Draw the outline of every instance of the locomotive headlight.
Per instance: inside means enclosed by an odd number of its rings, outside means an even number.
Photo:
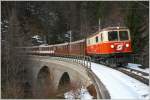
[[[114,45],[111,45],[111,48],[114,48]]]
[[[129,47],[129,44],[126,44],[126,47]]]

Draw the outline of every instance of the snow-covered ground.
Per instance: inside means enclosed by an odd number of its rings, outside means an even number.
[[[76,91],[71,90],[71,91],[65,93],[64,96],[66,100],[73,100],[77,99],[84,100],[92,100],[93,98],[90,94],[87,89],[82,87],[81,89],[77,89]]]
[[[138,70],[143,72],[150,73],[150,69],[149,68],[143,69],[138,66],[143,66],[139,64],[127,63],[129,64],[125,67],[128,67],[132,69]]]
[[[106,67],[106,66],[94,63],[91,63],[91,67],[92,71],[96,74],[105,86],[106,88],[109,92],[110,93],[111,99],[150,99],[150,95],[149,94],[150,90],[148,86],[142,83],[137,80],[126,75],[118,71],[111,68]]]

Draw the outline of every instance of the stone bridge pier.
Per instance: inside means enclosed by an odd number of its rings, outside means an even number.
[[[68,91],[73,90],[77,88],[80,88],[81,86],[88,87],[92,85],[92,82],[87,73],[86,68],[78,64],[74,63],[70,63],[65,61],[61,61],[53,59],[42,57],[33,56],[32,59],[31,57],[32,63],[28,67],[31,75],[30,80],[30,84],[32,84],[32,92],[36,99],[37,98],[42,98],[46,96],[53,95],[57,93],[59,94],[60,93],[61,95],[61,91]]]

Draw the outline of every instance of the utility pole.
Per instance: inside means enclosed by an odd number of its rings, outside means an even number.
[[[99,19],[99,33],[101,29],[100,23],[101,25],[100,21],[100,17]]]
[[[70,29],[69,33],[70,37],[70,54],[71,52],[71,47],[72,35],[72,31]]]
[[[46,36],[44,34],[44,44],[47,44]]]
[[[69,49],[68,52],[71,53],[71,48],[72,36],[72,31],[70,30],[71,31],[67,31],[67,33],[65,35],[66,38],[70,40],[66,41],[68,42]]]
[[[100,17],[99,20],[99,31],[98,35],[100,32],[101,28],[100,23],[101,25],[100,21]],[[100,33],[100,35],[101,35],[101,34]]]

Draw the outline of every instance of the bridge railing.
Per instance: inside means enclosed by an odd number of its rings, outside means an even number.
[[[85,68],[91,69],[91,57],[87,56],[82,56],[68,55],[62,55],[64,56],[60,56],[54,57],[57,59],[63,61],[73,62],[81,65],[87,67]]]

